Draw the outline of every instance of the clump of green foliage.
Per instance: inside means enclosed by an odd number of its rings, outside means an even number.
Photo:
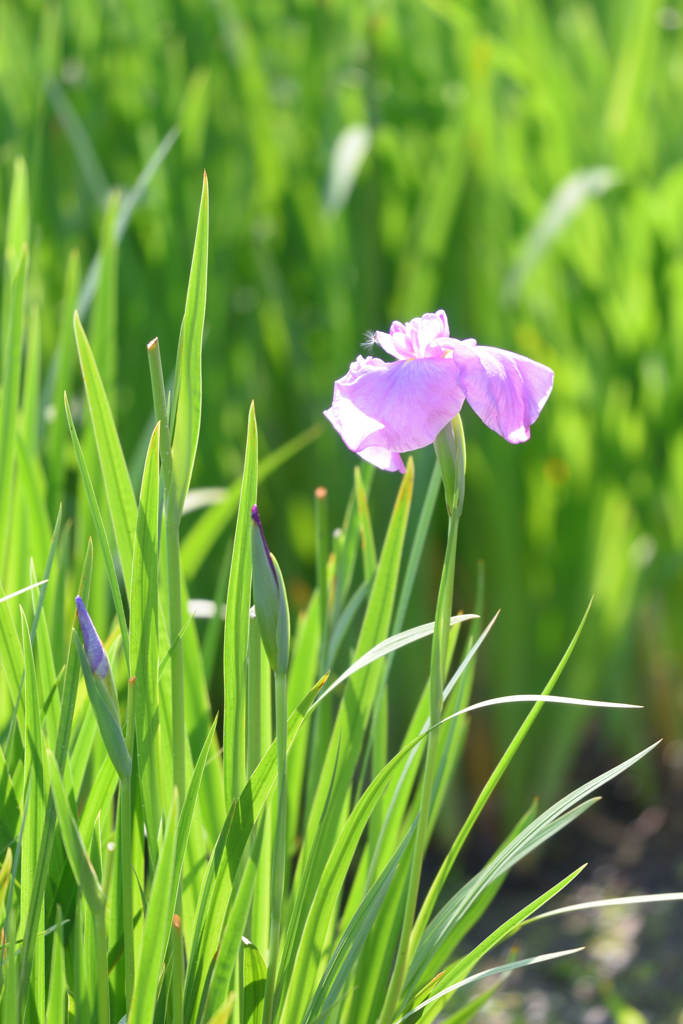
[[[0,833],[4,848],[0,893],[4,939],[0,999],[2,1023],[96,1021],[273,1024],[432,1021],[454,1000],[465,999],[448,1019],[466,1021],[482,1006],[486,993],[467,1002],[467,984],[530,962],[517,959],[477,972],[481,959],[515,933],[578,874],[573,872],[464,953],[462,945],[514,865],[592,804],[594,791],[641,758],[646,750],[539,812],[534,801],[483,869],[442,902],[444,885],[471,830],[539,712],[554,688],[579,633],[541,694],[506,698],[532,702],[530,710],[475,802],[419,908],[417,894],[427,844],[464,750],[476,654],[485,635],[477,615],[451,615],[458,518],[452,515],[434,623],[403,631],[404,618],[441,484],[435,465],[408,551],[404,551],[416,472],[412,460],[400,484],[383,543],[377,546],[367,498],[369,473],[358,468],[342,527],[330,534],[326,493],[315,494],[317,588],[297,623],[290,656],[284,580],[277,570],[277,631],[262,638],[271,572],[251,517],[261,477],[290,454],[292,446],[259,462],[257,422],[251,406],[225,595],[222,692],[215,720],[199,636],[188,603],[178,528],[190,487],[200,431],[209,220],[208,183],[204,181],[173,382],[167,393],[157,340],[147,346],[153,419],[137,495],[117,435],[110,347],[115,297],[114,216],[105,222],[89,339],[74,308],[78,285],[78,260],[68,261],[52,387],[55,399],[75,356],[80,366],[86,402],[78,408],[65,392],[41,439],[41,339],[34,305],[27,316],[28,192],[26,165],[17,160],[8,215],[2,314],[2,396],[0,406],[0,563],[7,594],[0,604],[1,719]],[[387,677],[395,650],[432,635],[431,671],[396,755],[389,754]],[[93,658],[92,633],[79,637],[73,603],[77,594],[101,633],[108,657]],[[253,574],[256,617],[250,614]]]
[[[554,400],[533,440],[511,465],[499,442],[468,421],[471,487],[458,587],[463,605],[472,599],[478,557],[489,566],[489,607],[503,607],[500,644],[483,665],[489,695],[547,676],[558,648],[594,592],[594,613],[570,673],[581,693],[637,700],[643,678],[658,687],[647,724],[601,722],[598,742],[625,755],[649,732],[670,740],[682,735],[679,697],[683,460],[680,420],[683,167],[678,114],[683,98],[683,34],[678,6],[641,0],[492,0],[390,0],[317,3],[283,0],[150,1],[141,8],[92,0],[3,0],[0,14],[0,169],[7,193],[13,157],[25,153],[31,174],[34,213],[32,289],[49,300],[41,323],[47,355],[62,347],[56,301],[72,246],[88,261],[114,218],[124,253],[120,287],[127,298],[107,340],[89,328],[137,489],[149,430],[137,383],[147,371],[142,339],[176,337],[196,216],[195,181],[205,165],[212,180],[213,225],[204,388],[214,427],[197,452],[197,483],[231,483],[240,473],[248,403],[256,398],[264,451],[311,427],[366,332],[443,306],[457,335],[520,351],[551,365],[558,374]],[[286,488],[274,479],[268,488],[281,514],[270,529],[288,573],[312,579],[314,552],[309,492],[351,470],[352,462],[331,437],[321,439],[310,459],[298,461]],[[549,713],[543,752],[543,794],[552,799],[575,760],[591,713],[575,711],[570,720]],[[184,560],[188,582],[207,598],[225,587],[218,573],[226,521],[215,514],[213,542]],[[152,159],[158,169],[130,221],[130,207],[101,216],[114,186],[130,189]],[[522,751],[503,787],[509,809],[536,779],[535,757]],[[501,754],[510,723],[507,709],[487,722],[487,746]],[[426,619],[430,600],[417,596],[417,619]],[[337,518],[344,503],[335,488],[330,497]],[[500,480],[507,480],[505,503],[494,500]],[[51,516],[62,492],[52,482]],[[61,392],[45,403],[61,411]],[[64,429],[60,412],[51,436]]]

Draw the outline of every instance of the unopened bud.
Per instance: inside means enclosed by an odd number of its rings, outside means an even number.
[[[466,453],[464,433],[461,419],[459,414],[441,430],[434,441],[434,445],[440,468],[444,488],[444,492],[449,515],[457,518],[461,515],[465,491]]]
[[[89,666],[93,675],[104,681],[109,673],[109,661],[105,650],[90,617],[85,605],[80,596],[76,596],[75,600],[79,622],[83,639],[83,644]]]
[[[256,504],[251,511],[252,521],[251,536],[253,587],[256,616],[261,637],[271,667],[276,673],[283,674],[287,672],[290,632],[289,613],[283,578],[278,563],[269,550]]]

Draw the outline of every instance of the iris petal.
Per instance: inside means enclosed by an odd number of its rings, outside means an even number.
[[[487,426],[512,443],[524,442],[530,438],[530,426],[538,417],[552,390],[554,374],[551,369],[528,358],[509,351],[483,346],[472,347],[456,341],[453,348],[453,359],[459,367],[459,383],[470,405]]]
[[[380,447],[392,452],[406,452],[429,445],[440,431],[461,409],[465,396],[458,384],[459,369],[453,360],[425,358],[386,363],[379,359],[358,357],[345,377],[335,383],[332,407],[324,413],[339,432],[349,448],[356,452],[371,447]]]
[[[397,471],[404,475],[406,469],[401,455],[378,446],[370,446],[360,450],[357,454],[364,459],[380,469],[388,471]]]

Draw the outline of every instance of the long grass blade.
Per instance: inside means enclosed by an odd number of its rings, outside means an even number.
[[[64,400],[69,430],[72,440],[81,477],[85,488],[88,501],[102,549],[111,591],[118,618],[126,661],[130,675],[130,658],[128,629],[111,551],[97,500],[88,470],[74,425],[67,397],[65,392]]]
[[[137,505],[108,397],[107,391],[77,311],[72,318],[81,370],[107,498],[107,504],[111,516],[125,587],[130,587],[137,514]]]
[[[177,801],[174,797],[166,825],[151,889],[141,946],[136,967],[136,982],[129,1016],[129,1024],[152,1024],[161,968],[171,929],[173,910],[172,892],[174,859],[176,843]]]
[[[2,395],[0,399],[0,567],[5,566],[9,536],[9,521],[12,498],[12,479],[15,461],[15,438],[18,406],[23,343],[24,308],[26,282],[28,267],[28,251],[25,246],[21,251],[13,274],[9,299],[9,312],[2,370]]]
[[[205,173],[203,184],[192,263],[176,363],[173,406],[169,423],[173,437],[173,487],[169,499],[169,514],[174,521],[179,521],[190,484],[199,435],[202,395],[201,358],[206,300],[208,250],[208,220],[209,214],[208,181]]]
[[[251,510],[257,499],[258,434],[253,402],[250,408],[244,467],[227,594],[224,642],[224,718],[223,739],[224,789],[226,806],[239,796],[245,780],[245,731],[246,727],[247,661],[251,583]]]
[[[158,423],[150,440],[141,489],[132,560],[131,593],[131,673],[136,679],[135,719],[136,723],[136,749],[143,811],[153,862],[157,857],[156,841],[162,812],[164,795],[162,786],[158,654],[159,647],[158,590],[159,456],[159,428]]]

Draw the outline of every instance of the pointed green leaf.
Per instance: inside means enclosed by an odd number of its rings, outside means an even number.
[[[265,990],[266,966],[262,956],[257,947],[244,938],[243,954],[242,989],[243,1024],[260,1024]]]
[[[255,829],[256,833],[246,851],[234,882],[223,931],[212,975],[208,1001],[205,1015],[209,1014],[223,1002],[229,989],[234,973],[252,901],[263,837],[263,819]]]
[[[630,767],[652,750],[655,744],[575,790],[557,802],[528,826],[523,832],[507,845],[475,876],[458,891],[436,915],[426,929],[416,949],[406,976],[405,987],[406,991],[414,990],[428,964],[432,962],[439,949],[447,942],[449,933],[488,884],[553,835],[586,809],[592,801],[585,801],[590,794]]]
[[[179,818],[172,886],[172,900],[175,905],[180,880],[186,851],[200,788],[209,752],[212,746],[217,720],[215,718],[196,763],[194,769]]]
[[[21,931],[23,935],[27,920],[38,858],[40,838],[45,814],[48,784],[41,721],[41,710],[42,702],[40,698],[28,624],[22,607],[21,615],[26,677],[25,779],[30,781],[30,790],[25,788],[24,800],[28,799],[21,852]],[[43,1020],[45,1004],[45,938],[39,934],[35,940],[31,986],[33,999],[39,1020]],[[44,931],[44,908],[39,907],[38,922],[38,933]]]
[[[39,929],[39,918],[44,898],[53,846],[57,816],[54,801],[49,799],[46,806],[39,851],[21,952],[20,983],[21,1000],[25,999],[30,976],[35,938]],[[56,759],[60,772],[64,771],[67,762],[79,676],[79,661],[75,646],[70,642],[62,687],[61,702],[56,744]],[[89,598],[93,552],[92,541],[88,542],[79,588],[79,593],[86,604]],[[77,613],[74,611],[74,627]]]
[[[38,456],[38,445],[41,427],[41,377],[42,331],[40,307],[34,302],[30,307],[26,355],[21,406],[21,416],[24,440],[28,454],[34,458]]]
[[[112,555],[101,514],[92,483],[74,425],[67,397],[65,392],[64,398],[67,420],[78,465],[103,553],[111,591],[118,618],[126,661],[130,667],[129,639],[128,629]]]
[[[164,956],[170,933],[173,912],[172,889],[176,840],[177,799],[174,795],[159,853],[151,890],[141,946],[136,967],[136,981],[127,1024],[152,1024],[159,980]]]
[[[244,748],[248,635],[252,569],[250,540],[251,524],[251,510],[257,499],[258,434],[253,401],[250,407],[244,467],[227,594],[224,642],[224,715],[223,748],[226,753],[224,757],[224,787],[226,806],[238,797],[245,779],[245,752]]]
[[[152,856],[156,861],[156,840],[163,805],[158,667],[159,633],[158,562],[159,476],[159,425],[157,424],[149,444],[143,477],[137,519],[132,565],[131,598],[131,674],[136,677],[136,694],[135,709],[138,765],[143,809]]]
[[[93,912],[98,913],[106,898],[88,855],[82,838],[71,811],[61,775],[54,754],[47,750],[47,760],[50,780],[63,842],[77,884]]]
[[[108,397],[111,391],[106,389],[81,322],[76,311],[73,318],[74,330],[82,374],[109,507],[126,589],[130,585],[137,514],[137,505]]]
[[[218,946],[231,894],[240,863],[256,822],[276,781],[277,773],[277,752],[274,740],[258,765],[233,808],[215,845],[204,878],[193,931],[185,988],[185,1020],[189,1023],[193,1019],[206,978]],[[293,743],[303,723],[309,714],[320,683],[306,697],[288,719],[288,748]]]
[[[343,992],[347,978],[361,953],[371,928],[381,909],[401,859],[412,836],[414,825],[407,832],[403,840],[375,883],[366,894],[330,958],[323,976],[309,1004],[303,1019],[303,1024],[308,1024],[324,1018],[336,1003]]]
[[[46,1024],[65,1024],[67,992],[64,944],[64,938],[61,908],[57,907],[56,927],[53,936],[49,988],[46,1012]]]
[[[359,524],[363,565],[363,574],[365,582],[369,582],[372,578],[377,566],[377,558],[373,527],[369,509],[367,494],[361,473],[360,467],[356,466],[354,470],[354,484]]]
[[[21,251],[11,283],[6,342],[2,370],[2,395],[0,399],[0,567],[4,565],[8,542],[9,520],[12,497],[12,482],[15,458],[15,437],[18,406],[23,344],[24,301],[28,264],[28,252],[25,246]]]
[[[415,922],[412,941],[416,943],[422,935],[435,906],[439,895],[457,857],[481,812],[488,802],[494,790],[543,706],[543,702],[539,701],[532,707],[487,781],[468,816],[460,829],[429,890]],[[550,695],[560,677],[578,641],[586,621],[591,605],[589,605],[582,620],[564,655],[543,691],[543,695]],[[470,659],[477,651],[474,646],[469,655]]]
[[[18,155],[14,161],[11,187],[7,213],[6,231],[4,245],[3,276],[2,317],[0,334],[1,340],[0,360],[4,362],[9,341],[11,293],[13,279],[21,256],[22,248],[30,245],[30,203],[28,169],[25,158]]]
[[[206,300],[208,253],[208,181],[205,173],[203,184],[192,263],[183,320],[181,327],[176,364],[173,407],[170,424],[173,435],[173,488],[169,498],[169,514],[173,520],[179,521],[190,484],[199,435],[202,395],[201,360]]]
[[[73,342],[73,319],[81,276],[80,250],[74,248],[69,253],[66,265],[54,357],[54,376],[51,394],[52,418],[46,424],[47,439],[46,444],[46,467],[50,483],[50,509],[53,513],[63,495],[65,468],[64,457],[65,453],[66,423],[60,412],[63,393],[70,388],[73,374],[75,354]]]
[[[328,747],[309,816],[295,875],[294,889],[298,888],[305,869],[308,875],[306,902],[311,899],[346,815],[344,808],[362,747],[364,735],[382,673],[381,659],[356,672],[348,682]],[[390,628],[414,480],[414,463],[409,459],[406,473],[401,483],[386,535],[356,649],[356,656],[361,657],[386,638]],[[338,823],[337,829],[326,829],[321,841],[317,842],[323,810],[329,804],[329,819]],[[314,844],[316,848],[316,864],[309,869],[307,862]]]
[[[16,933],[14,908],[10,908],[8,914],[9,921],[7,929],[7,964],[2,1003],[2,1024],[20,1024],[20,1020],[17,985],[17,960],[15,938]]]

